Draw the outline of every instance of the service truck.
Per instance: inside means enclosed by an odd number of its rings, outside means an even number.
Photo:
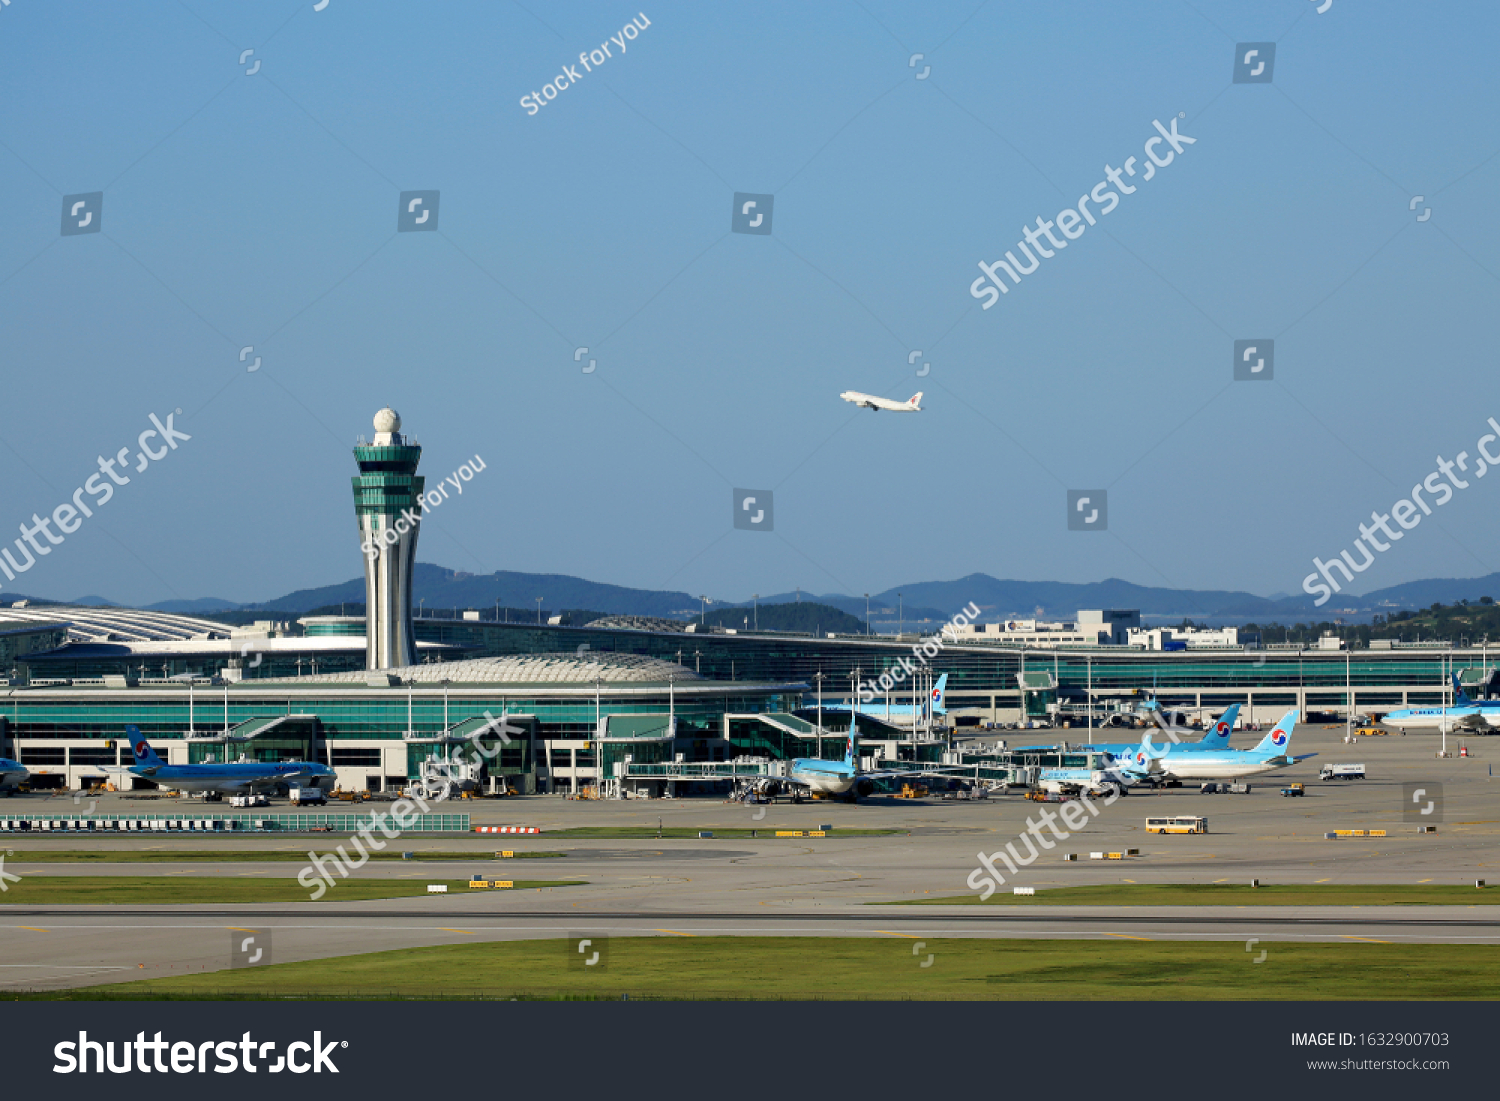
[[[1321,781],[1338,780],[1361,780],[1366,778],[1365,764],[1329,764],[1323,766],[1319,774]]]

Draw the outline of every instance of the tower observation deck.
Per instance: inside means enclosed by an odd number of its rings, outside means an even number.
[[[353,451],[361,473],[352,479],[357,523],[365,562],[367,670],[383,670],[416,664],[416,648],[411,616],[412,582],[425,479],[416,474],[422,449],[400,435],[401,416],[388,406],[374,416],[374,441],[366,445],[362,437]]]

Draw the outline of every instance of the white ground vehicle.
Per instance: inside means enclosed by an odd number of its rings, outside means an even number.
[[[1319,774],[1320,779],[1324,781],[1335,780],[1361,780],[1366,778],[1365,764],[1330,764],[1322,767]]]

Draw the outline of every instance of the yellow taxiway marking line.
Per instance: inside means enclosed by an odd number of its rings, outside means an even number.
[[[1121,881],[1128,883],[1134,884],[1138,881],[1131,879],[1126,878]]]
[[[1349,939],[1371,943],[1387,944],[1392,943],[1388,941],[1351,935],[1342,935]]]
[[[49,931],[41,928],[25,926],[21,926],[17,928],[19,928],[30,931],[43,932]]]
[[[1212,881],[1215,883],[1221,883],[1228,882],[1228,879],[1222,878]]]
[[[1429,883],[1433,881],[1430,877],[1426,879],[1422,879],[1417,882],[1420,883]]]
[[[1149,938],[1108,932],[1104,935],[1142,941],[1152,941],[1153,938]]]
[[[694,937],[698,935],[668,929],[656,929],[655,931],[666,933],[682,937]]]
[[[257,930],[240,927],[226,927],[230,930],[251,933],[255,933],[259,931]]]
[[[439,927],[441,931],[445,931],[457,933],[465,935],[478,935],[470,931],[460,929],[443,927]]]
[[[899,937],[913,940],[920,939],[917,935],[907,934],[885,930],[877,930],[877,932],[895,937]]]
[[[1316,880],[1315,883],[1325,883],[1331,881],[1331,877],[1329,878],[1325,878]]]

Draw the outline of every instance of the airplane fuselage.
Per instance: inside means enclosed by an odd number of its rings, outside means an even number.
[[[285,762],[278,764],[239,764],[165,765],[154,768],[143,766],[127,766],[124,771],[134,777],[151,781],[162,787],[191,792],[217,791],[223,793],[242,792],[268,788],[280,783],[300,787],[331,789],[336,775],[329,766],[310,762]]]
[[[842,762],[816,759],[795,759],[790,763],[789,778],[806,784],[811,791],[837,795],[847,794],[854,786],[858,779],[857,772],[850,766]]]
[[[908,401],[904,402],[895,401],[877,396],[850,390],[840,394],[841,399],[852,403],[862,408],[867,408],[875,411],[910,412],[920,412],[920,393]]]
[[[1445,708],[1439,707],[1411,708],[1390,712],[1383,717],[1382,723],[1395,726],[1402,729],[1453,729],[1460,725],[1467,716],[1481,715],[1489,726],[1500,726],[1500,707],[1494,707],[1471,704]]]
[[[30,774],[28,770],[18,762],[13,760],[0,758],[0,791],[17,788],[29,778]]]
[[[1256,754],[1250,751],[1225,751],[1181,752],[1184,747],[1173,747],[1167,755],[1160,759],[1163,773],[1180,780],[1216,780],[1242,778],[1279,770],[1296,762],[1286,754]]]

